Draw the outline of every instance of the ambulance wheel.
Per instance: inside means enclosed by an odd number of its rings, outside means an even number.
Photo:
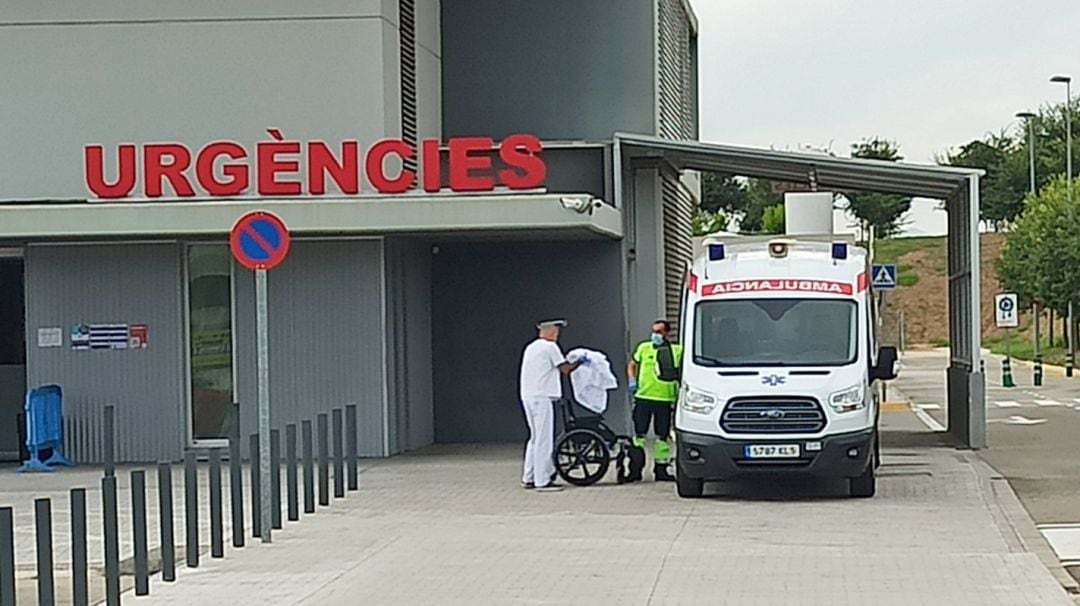
[[[704,480],[702,479],[688,477],[682,473],[677,464],[676,467],[676,477],[677,493],[680,498],[699,498],[703,495],[704,485]]]
[[[874,496],[876,492],[876,486],[875,467],[871,461],[864,473],[857,477],[849,478],[849,489],[851,497],[860,498],[869,498]]]
[[[588,429],[574,429],[561,437],[556,447],[556,468],[559,475],[568,483],[579,486],[587,486],[596,483],[607,474],[610,464],[610,452],[604,440],[598,433]]]

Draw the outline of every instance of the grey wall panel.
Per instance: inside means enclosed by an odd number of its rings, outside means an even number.
[[[420,448],[434,442],[434,419],[432,378],[431,246],[424,241],[396,238],[387,240],[387,280],[388,398],[390,414],[391,452],[397,452]]]
[[[101,417],[104,404],[114,403],[117,433],[116,456],[121,461],[177,460],[182,456],[186,432],[186,349],[183,339],[183,313],[180,245],[170,244],[116,244],[112,245],[32,246],[26,249],[27,335],[35,335],[38,328],[59,327],[64,330],[64,347],[56,348],[28,348],[29,386],[56,383],[63,388],[69,449],[79,462],[98,462],[101,457]],[[78,323],[113,323],[148,324],[148,349],[73,351],[70,338],[71,327]]]
[[[655,80],[653,1],[647,0],[551,0],[543,3],[532,0],[442,0],[443,131],[448,136],[481,134],[498,137],[517,132],[530,132],[544,139],[609,139],[616,130],[655,134]]]
[[[535,322],[546,317],[564,317],[570,322],[560,343],[565,352],[579,345],[603,351],[610,357],[622,387],[613,393],[605,419],[616,429],[629,430],[624,371],[626,361],[619,242],[521,242],[441,244],[433,266],[433,324],[436,442],[521,441],[527,436],[527,427],[520,406],[518,392],[519,365],[523,348],[536,337]]]
[[[360,427],[359,448],[364,457],[384,454],[383,425],[384,395],[382,245],[378,240],[347,240],[343,241],[294,241],[287,260],[268,275],[268,289],[272,424],[276,429],[306,419],[315,420],[316,414],[354,403],[358,405]],[[256,432],[254,282],[251,271],[236,267],[237,388],[241,409],[241,431],[245,436]]]
[[[178,142],[196,151],[209,142],[227,140],[242,143],[253,159],[257,142],[268,140],[267,128],[279,128],[288,140],[325,140],[334,148],[341,139],[358,139],[365,150],[375,141],[400,134],[397,56],[396,0],[319,0],[301,3],[279,0],[230,2],[145,0],[134,4],[118,0],[88,3],[61,0],[47,3],[5,3],[0,12],[0,57],[19,57],[18,61],[0,61],[0,133],[0,178],[2,199],[81,199],[89,196],[83,177],[83,147],[88,144],[104,144],[110,181],[116,173],[116,144]],[[419,123],[424,135],[439,136],[440,113],[437,0],[422,0],[418,10],[418,28],[421,44]]]

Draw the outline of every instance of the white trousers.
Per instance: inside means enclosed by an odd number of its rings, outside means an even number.
[[[553,440],[554,402],[549,399],[530,399],[522,402],[523,407],[530,431],[530,437],[526,447],[522,481],[540,486],[548,484],[555,472],[553,457]]]

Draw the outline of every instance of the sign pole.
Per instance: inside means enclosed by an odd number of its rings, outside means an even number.
[[[244,215],[234,225],[230,234],[230,248],[235,260],[254,273],[256,306],[256,396],[259,444],[257,453],[251,452],[252,465],[258,465],[259,475],[262,480],[259,487],[260,517],[261,521],[259,534],[263,543],[271,543],[274,499],[273,487],[278,484],[273,476],[269,371],[267,272],[279,265],[287,256],[291,239],[288,230],[280,218],[264,211],[256,211]]]
[[[270,448],[271,444],[270,427],[268,338],[267,319],[267,270],[258,268],[255,272],[257,353],[257,387],[259,450],[259,461],[260,477],[265,479],[261,482],[261,518],[264,522],[261,526],[261,538],[263,543],[271,543],[271,511],[272,497]]]

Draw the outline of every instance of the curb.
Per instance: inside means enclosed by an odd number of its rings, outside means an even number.
[[[958,452],[972,467],[977,473],[985,501],[1011,551],[1032,553],[1037,556],[1071,598],[1080,597],[1080,584],[1062,565],[1053,549],[1043,536],[1007,480],[976,452],[970,451]]]

